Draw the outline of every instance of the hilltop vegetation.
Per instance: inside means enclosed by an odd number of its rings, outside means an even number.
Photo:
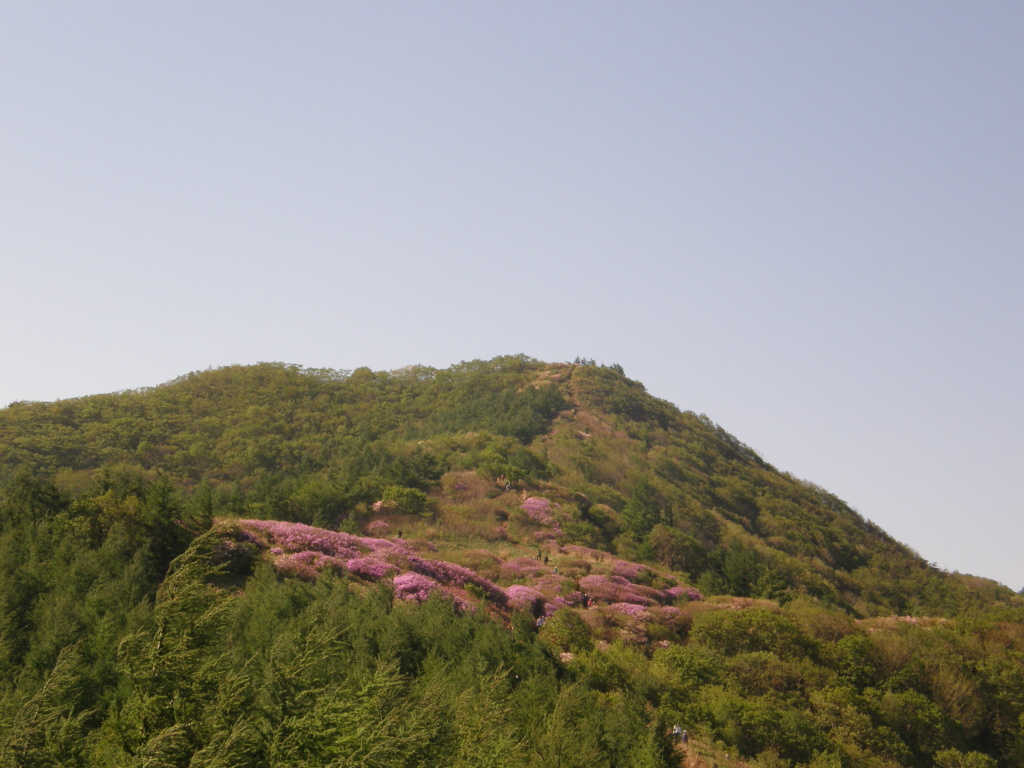
[[[544,363],[515,355],[440,369],[415,367],[393,372],[311,370],[272,363],[194,373],[152,389],[48,403],[15,403],[0,412],[0,765],[281,766],[315,765],[676,766],[683,757],[667,732],[677,722],[696,735],[688,758],[773,766],[1013,766],[1024,762],[1024,609],[1018,596],[991,581],[938,571],[826,491],[779,471],[711,421],[653,397],[616,366]]]

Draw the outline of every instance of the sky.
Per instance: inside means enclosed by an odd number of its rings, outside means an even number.
[[[63,2],[11,0],[0,5],[0,407],[18,400],[53,400],[157,385],[194,370],[274,360],[318,368],[391,370],[415,363],[436,367],[519,352],[551,363],[583,357],[620,365],[654,395],[711,418],[778,468],[824,487],[937,566],[1024,587],[1024,471],[1024,5],[1017,2],[486,2]]]

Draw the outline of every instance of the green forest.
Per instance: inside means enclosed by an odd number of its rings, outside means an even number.
[[[398,766],[881,768],[1013,768],[1024,765],[1024,597],[992,581],[936,569],[828,491],[777,469],[710,419],[653,397],[619,367],[586,360],[552,365],[517,354],[440,369],[413,367],[390,372],[326,370],[271,363],[195,372],[154,388],[45,403],[18,402],[0,410],[0,767],[134,766],[152,768]]]

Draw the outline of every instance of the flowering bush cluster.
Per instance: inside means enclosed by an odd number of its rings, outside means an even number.
[[[387,534],[391,526],[385,521],[377,519],[369,523],[366,527],[367,533],[374,537],[381,537]]]
[[[360,536],[318,528],[298,523],[261,520],[241,520],[238,524],[242,530],[252,534],[257,542],[269,548],[279,548],[285,552],[314,551],[333,556],[351,559],[366,551],[404,553],[408,549],[404,542]]]
[[[348,560],[346,564],[348,571],[354,575],[376,581],[383,579],[391,572],[399,570],[396,566],[373,557],[361,557]]]
[[[441,585],[432,578],[418,573],[407,572],[395,577],[393,584],[396,598],[422,603],[428,599],[431,593],[441,589]]]
[[[344,560],[318,552],[309,550],[300,552],[281,555],[274,560],[274,567],[279,573],[304,578],[315,578],[318,572],[326,568],[342,571],[346,568]]]
[[[693,587],[679,586],[674,586],[664,591],[673,600],[683,597],[686,597],[688,601],[699,601],[703,600],[703,596],[701,592]]]
[[[645,566],[637,563],[621,560],[616,560],[613,564],[613,574],[627,579],[634,582],[642,572],[646,570]]]
[[[584,577],[579,582],[582,589],[589,594],[605,602],[612,603],[622,602],[643,605],[651,605],[666,599],[664,591],[633,584],[621,576],[608,576],[593,574]]]
[[[553,503],[546,499],[537,497],[528,497],[520,506],[530,520],[541,525],[551,526],[555,524],[555,520],[549,512]]]
[[[420,556],[437,548],[425,541],[395,540],[330,531],[296,523],[248,520],[239,522],[235,537],[251,548],[254,544],[269,552],[279,573],[311,580],[326,568],[369,581],[392,579],[396,599],[423,603],[433,593],[443,594],[460,610],[473,611],[481,597],[496,605],[552,616],[562,609],[588,609],[595,603],[605,606],[601,611],[638,621],[657,621],[673,627],[682,620],[683,614],[672,602],[703,599],[698,589],[681,585],[661,590],[633,582],[642,577],[647,566],[616,558],[601,551],[577,545],[558,547],[552,539],[550,553],[558,558],[548,567],[538,558],[518,557],[500,563],[500,577],[513,584],[504,590],[472,569],[459,564]],[[560,534],[559,525],[550,514],[553,502],[532,496],[522,503],[532,521],[548,525],[540,534],[547,540]],[[368,533],[385,534],[389,528],[385,521],[375,519],[367,528]],[[603,572],[577,577],[593,567]]]
[[[524,585],[516,584],[508,587],[504,590],[509,604],[512,608],[524,610],[532,610],[538,603],[538,601],[543,602],[543,595],[537,590]]]
[[[500,604],[504,604],[507,598],[504,591],[492,582],[478,575],[469,568],[449,562],[437,560],[428,560],[412,555],[407,558],[411,570],[430,577],[440,583],[460,587],[464,587],[471,584],[483,592],[487,597]]]

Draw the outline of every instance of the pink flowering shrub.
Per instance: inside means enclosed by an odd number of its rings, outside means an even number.
[[[550,512],[552,504],[549,500],[537,497],[528,497],[519,507],[524,511],[529,519],[535,523],[548,526],[554,525],[555,521]]]
[[[379,538],[385,536],[390,529],[390,525],[385,521],[377,519],[371,522],[366,526],[366,530],[369,535]]]
[[[471,585],[488,598],[499,604],[505,604],[507,599],[504,591],[492,582],[478,575],[473,571],[463,566],[445,561],[429,560],[410,555],[408,559],[410,569],[433,579],[443,584],[464,588]]]
[[[274,560],[274,567],[280,573],[307,579],[314,579],[320,570],[328,567],[342,572],[345,568],[344,560],[315,551],[304,551],[295,553],[280,555]]]
[[[394,541],[370,537],[365,537],[313,527],[299,523],[261,520],[243,520],[238,523],[240,530],[251,535],[257,543],[268,548],[276,548],[284,552],[315,551],[328,555],[350,559],[369,551],[380,553],[396,553],[401,554],[410,550],[408,544],[402,540]]]
[[[390,572],[399,570],[396,566],[372,557],[361,557],[348,560],[346,565],[348,570],[354,575],[376,581],[378,581],[386,577]]]
[[[533,610],[536,605],[544,600],[543,595],[537,590],[527,586],[519,584],[515,584],[508,587],[504,590],[509,604],[513,608],[523,610]]]
[[[395,577],[393,583],[396,598],[421,603],[426,601],[433,592],[441,589],[441,585],[433,579],[422,574],[407,572]]]
[[[613,574],[625,578],[630,581],[635,581],[640,574],[646,570],[646,566],[636,563],[622,560],[618,560],[613,563]]]
[[[643,605],[654,604],[665,598],[662,591],[651,588],[633,584],[623,577],[592,574],[582,578],[579,583],[582,590],[593,597],[608,603],[617,603],[622,602]]]
[[[675,600],[684,597],[691,602],[703,600],[703,595],[696,589],[692,587],[680,586],[676,586],[663,590],[670,600]]]

